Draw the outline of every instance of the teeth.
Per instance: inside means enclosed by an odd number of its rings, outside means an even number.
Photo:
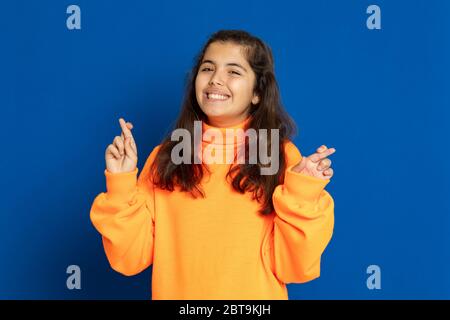
[[[214,99],[225,100],[229,97],[228,96],[217,94],[210,93],[212,94],[207,94],[208,99]]]

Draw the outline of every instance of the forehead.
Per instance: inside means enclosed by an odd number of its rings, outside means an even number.
[[[212,42],[208,47],[202,60],[211,60],[217,63],[238,62],[244,65],[249,66],[249,65],[245,56],[245,51],[243,46],[230,42]]]

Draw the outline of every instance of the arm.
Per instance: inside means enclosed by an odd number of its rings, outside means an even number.
[[[320,276],[320,264],[321,256],[332,236],[334,224],[334,201],[328,192],[324,190],[330,179],[321,179],[294,172],[291,168],[302,159],[300,152],[292,143],[288,142],[286,146],[287,167],[283,184],[277,186],[272,197],[275,210],[274,227],[271,239],[270,254],[274,273],[281,282],[288,283],[303,283],[314,279]]]
[[[99,194],[94,201],[90,213],[90,217],[94,226],[102,236],[102,240],[105,252],[111,267],[118,272],[128,276],[138,274],[152,264],[153,260],[154,226],[154,195],[153,188],[147,180],[150,166],[157,152],[156,147],[148,158],[141,173],[137,179],[138,168],[131,172],[121,173],[111,173],[105,170],[107,192]]]

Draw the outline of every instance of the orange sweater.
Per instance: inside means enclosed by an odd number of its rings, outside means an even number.
[[[287,163],[284,183],[276,188],[273,197],[275,212],[265,216],[258,213],[260,204],[251,199],[251,194],[241,194],[235,191],[224,178],[231,164],[209,164],[210,174],[206,173],[201,184],[207,197],[194,199],[187,193],[176,190],[171,192],[154,187],[146,180],[150,166],[158,150],[159,146],[151,152],[138,178],[136,168],[133,172],[113,174],[105,170],[107,192],[99,194],[94,200],[90,214],[92,223],[102,236],[105,253],[113,269],[127,276],[138,274],[153,263],[152,284],[152,299],[288,299],[286,284],[307,282],[320,276],[320,257],[331,238],[334,224],[334,200],[324,188],[330,181],[295,173],[290,169],[300,161],[302,156],[293,143],[289,142],[285,144]],[[210,126],[203,124],[204,129]]]

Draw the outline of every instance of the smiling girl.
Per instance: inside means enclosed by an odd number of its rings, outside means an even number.
[[[262,161],[239,163],[173,163],[173,152],[178,143],[169,136],[150,153],[139,176],[137,165],[137,147],[131,132],[133,125],[119,118],[122,133],[106,148],[106,192],[95,197],[90,214],[92,223],[102,236],[105,253],[112,268],[125,275],[136,275],[153,264],[152,299],[288,299],[286,284],[306,282],[319,277],[321,256],[332,236],[334,221],[334,200],[325,189],[333,174],[328,157],[336,150],[323,145],[311,156],[303,156],[291,141],[295,126],[282,107],[275,77],[271,50],[264,42],[244,31],[222,30],[212,35],[198,56],[187,86],[181,111],[174,129],[179,129],[194,134],[194,121],[201,121],[203,131],[212,129],[224,134],[227,129],[257,130],[257,140],[264,140],[268,146],[277,146],[279,169],[275,174],[263,175],[260,169],[268,165]],[[216,150],[229,147],[230,142],[203,137],[200,142],[206,151],[212,144]],[[249,152],[249,143],[245,136],[231,141],[235,150],[242,147]],[[259,129],[278,130],[277,142],[271,135],[261,135]],[[193,160],[195,151],[186,155]]]

